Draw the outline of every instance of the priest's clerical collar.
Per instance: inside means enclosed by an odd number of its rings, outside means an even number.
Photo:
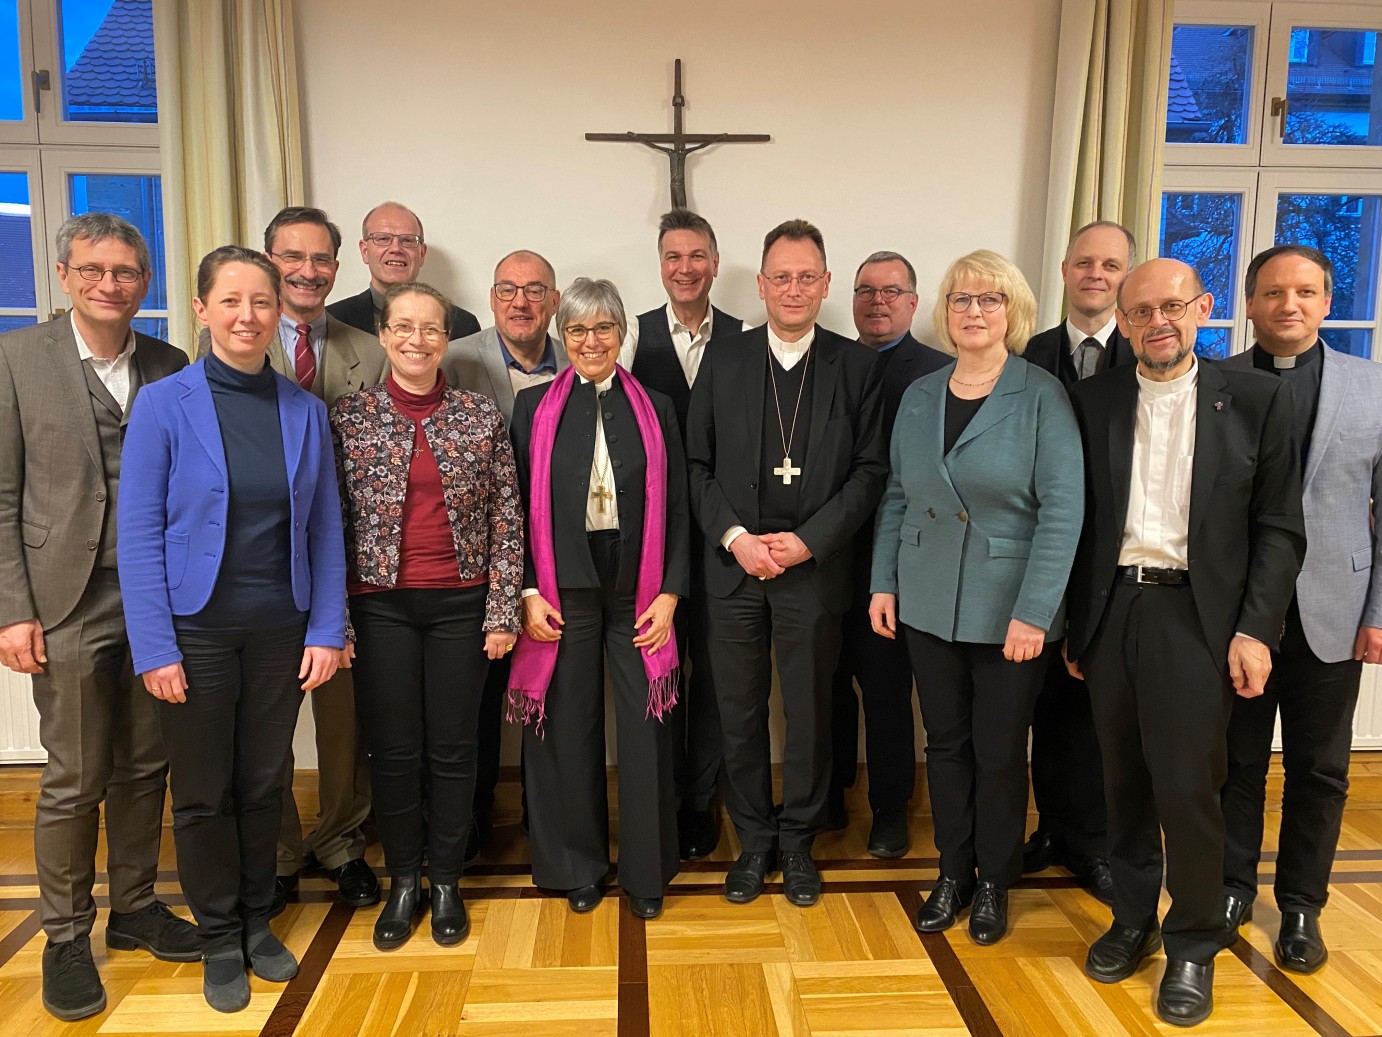
[[[1321,342],[1318,338],[1315,343],[1302,353],[1291,356],[1277,356],[1267,351],[1259,344],[1255,344],[1253,350],[1253,363],[1256,368],[1264,370],[1286,370],[1299,369],[1321,362],[1322,354]]]
[[[596,391],[600,392],[604,392],[609,390],[615,377],[615,372],[611,372],[609,376],[603,380],[595,384]],[[590,384],[590,380],[581,375],[577,371],[577,377],[581,385]]]

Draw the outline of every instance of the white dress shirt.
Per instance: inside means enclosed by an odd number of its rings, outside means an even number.
[[[1169,382],[1152,381],[1137,372],[1138,393],[1128,508],[1118,564],[1161,568],[1188,569],[1188,534],[1191,482],[1195,449],[1198,359],[1187,373]]]
[[[590,491],[587,495],[585,524],[587,532],[619,529],[617,501],[612,498],[606,502],[603,511],[593,493],[603,476],[605,488],[612,494],[616,493],[613,476],[613,470],[603,427],[601,396],[608,391],[614,378],[613,374],[596,385],[597,402],[596,407],[596,436],[590,476]],[[578,382],[583,385],[589,384],[589,380],[577,375]]]
[[[120,406],[122,412],[127,410],[130,387],[130,370],[135,348],[135,334],[132,328],[128,332],[126,340],[119,354],[113,359],[98,357],[90,350],[73,318],[72,327],[80,360],[89,364],[107,390]]]
[[[1079,329],[1068,319],[1065,323],[1068,342],[1071,355],[1075,356],[1086,338],[1095,338],[1106,351],[1108,347],[1108,342],[1117,326],[1115,317],[1111,317],[1101,329],[1090,335]]]

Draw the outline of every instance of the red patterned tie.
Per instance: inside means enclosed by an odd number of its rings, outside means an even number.
[[[304,390],[311,391],[316,372],[315,359],[309,336],[311,326],[307,324],[296,324],[297,338],[295,352],[295,372],[298,383]]]

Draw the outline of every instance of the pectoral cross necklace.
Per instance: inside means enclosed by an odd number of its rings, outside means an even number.
[[[791,445],[794,439],[800,405],[803,396],[812,354],[810,347],[802,364],[801,381],[795,406],[790,431],[785,429],[777,382],[772,363],[772,352],[769,346],[768,368],[773,387],[775,407],[784,454],[782,465],[773,469],[773,474],[781,478],[784,486],[791,486],[793,477],[802,475],[802,468],[793,466],[791,455]]]
[[[604,452],[603,471],[596,463],[595,459],[600,453],[599,446],[605,443],[599,409],[599,405],[597,400],[596,427],[596,449],[592,459],[592,469],[593,483],[590,495],[601,515],[605,514],[607,505],[613,500],[614,495],[606,484],[606,479],[612,482],[611,465],[607,447]]]

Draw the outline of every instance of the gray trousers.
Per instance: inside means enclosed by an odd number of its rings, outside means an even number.
[[[61,624],[44,632],[48,660],[42,673],[33,677],[33,695],[40,719],[40,738],[49,758],[40,778],[35,827],[35,854],[40,892],[40,918],[50,941],[68,941],[91,933],[96,914],[92,893],[102,800],[105,804],[110,904],[113,911],[134,912],[154,902],[168,761],[158,726],[154,699],[133,674],[117,576],[113,570],[96,569],[78,606]]]

